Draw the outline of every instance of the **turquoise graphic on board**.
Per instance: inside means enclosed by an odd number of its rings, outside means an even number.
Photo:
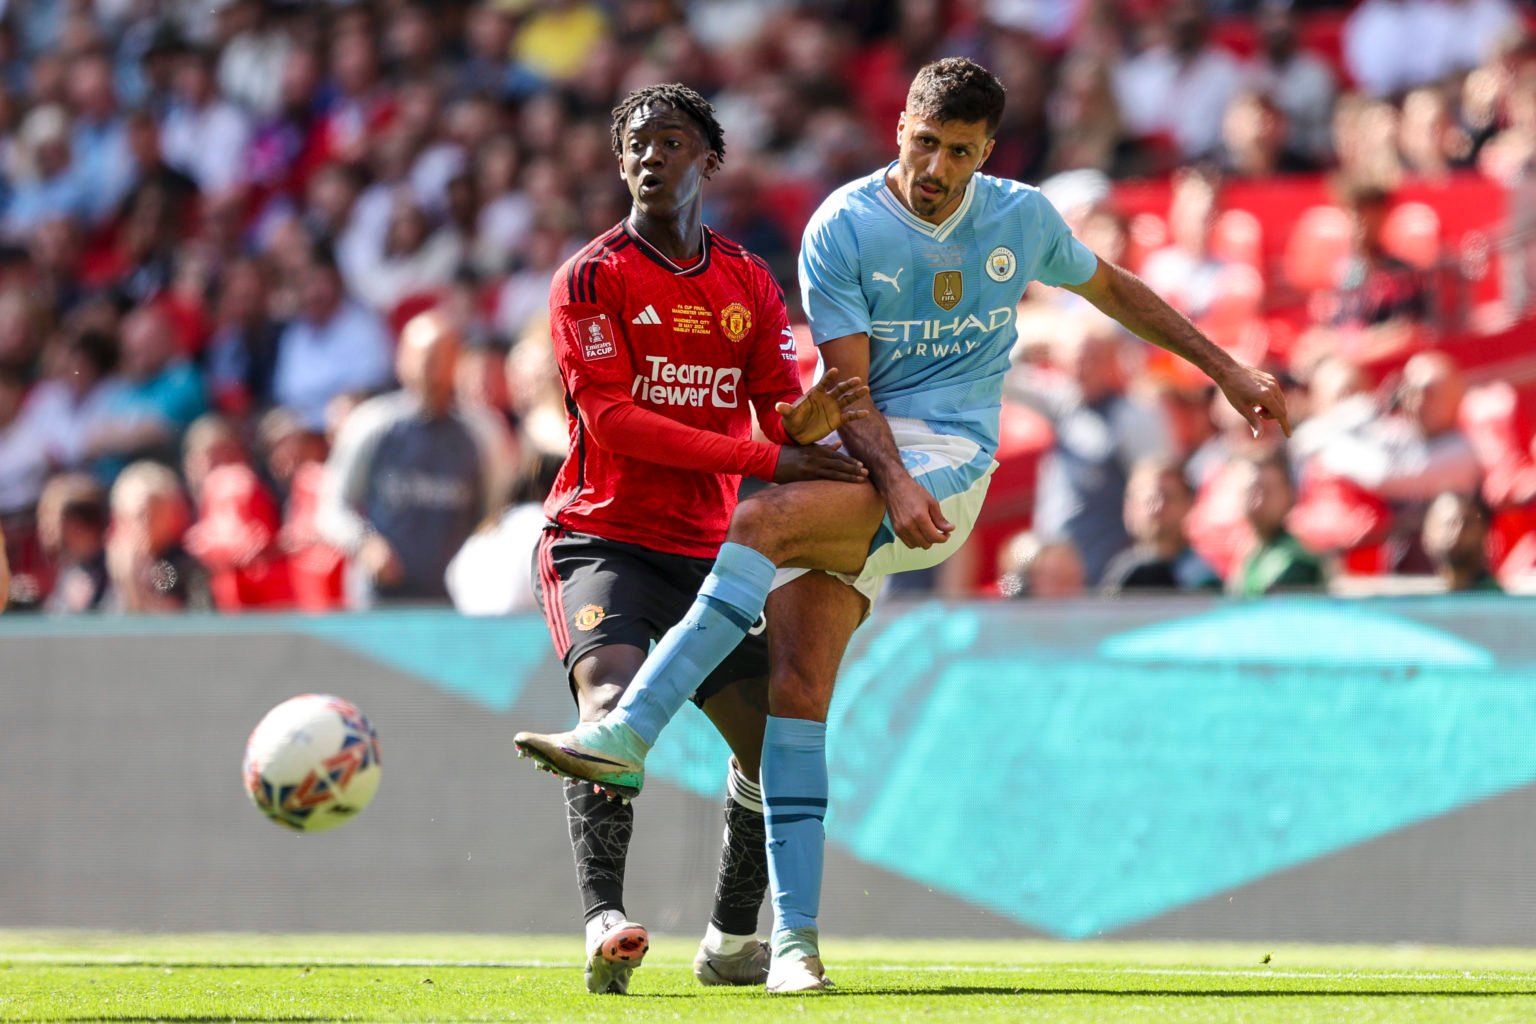
[[[870,673],[860,697],[845,707],[833,748],[832,775],[841,789],[872,796],[833,802],[828,833],[859,857],[1065,938],[1102,934],[1536,779],[1536,690],[1527,674],[1495,673],[1492,654],[1442,631],[1375,611],[1315,605],[1238,607],[1131,631],[1101,644],[1110,660],[997,638],[974,607],[950,612],[915,645],[908,628],[881,634],[849,676]],[[1257,651],[1240,643],[1274,628],[1287,642]],[[969,628],[993,638],[984,652],[958,642]],[[1319,658],[1314,645],[1330,645],[1337,657]],[[870,747],[878,736],[879,763],[870,764]]]
[[[433,682],[452,693],[475,700],[494,711],[510,710],[537,667],[553,656],[544,621],[535,616],[475,618],[442,612],[390,612],[369,614],[294,618],[299,632],[312,635]]]

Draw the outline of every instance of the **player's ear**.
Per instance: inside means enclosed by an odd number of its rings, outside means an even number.
[[[899,149],[905,134],[906,124],[906,112],[904,108],[898,116],[897,135],[897,144]]]
[[[979,171],[989,157],[995,146],[995,137],[987,140],[982,151],[981,157],[976,166],[976,170]]]
[[[709,180],[721,167],[721,156],[713,150],[708,150],[704,161],[703,176],[705,180]]]

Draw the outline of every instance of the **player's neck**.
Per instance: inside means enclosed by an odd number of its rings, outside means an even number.
[[[659,218],[632,208],[629,217],[629,223],[637,234],[664,256],[682,265],[696,260],[703,251],[702,209],[696,203],[674,218]]]

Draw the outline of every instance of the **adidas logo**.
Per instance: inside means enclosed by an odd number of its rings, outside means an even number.
[[[662,321],[655,309],[653,305],[648,304],[639,314],[630,321],[632,324],[641,325],[661,325]]]

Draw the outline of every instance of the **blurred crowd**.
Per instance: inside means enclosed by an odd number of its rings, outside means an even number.
[[[355,607],[446,601],[487,614],[531,605],[526,556],[542,522],[538,507],[568,442],[563,393],[550,351],[545,304],[552,270],[628,210],[608,139],[609,108],[635,86],[683,80],[712,98],[727,133],[727,162],[705,192],[708,223],[761,255],[791,285],[800,226],[830,189],[889,161],[907,82],[920,64],[948,53],[975,56],[1005,80],[1009,104],[987,172],[1039,183],[1095,252],[1131,265],[1227,348],[1283,373],[1299,429],[1289,445],[1253,438],[1204,382],[1147,353],[1067,294],[1034,288],[1020,311],[1020,340],[1004,418],[1039,439],[1031,507],[1008,508],[992,542],[907,587],[1026,596],[1157,588],[1257,593],[1383,573],[1434,574],[1453,590],[1490,585],[1495,564],[1517,566],[1536,475],[1515,389],[1467,385],[1460,367],[1433,346],[1447,318],[1437,253],[1414,251],[1394,193],[1411,182],[1483,175],[1507,189],[1509,266],[1536,219],[1536,53],[1520,10],[1506,0],[1367,0],[1352,9],[1244,0],[534,0],[323,2],[264,0],[0,0],[0,519],[11,561],[11,605],[56,611]],[[1327,257],[1280,281],[1223,214],[1227,183],[1326,173],[1338,205],[1315,231]],[[1116,206],[1116,178],[1174,175],[1163,235],[1147,235]],[[1514,272],[1498,299],[1503,323],[1519,323],[1534,291]],[[1367,369],[1383,352],[1413,356],[1384,380]],[[1306,45],[1317,18],[1336,29],[1323,52]]]

